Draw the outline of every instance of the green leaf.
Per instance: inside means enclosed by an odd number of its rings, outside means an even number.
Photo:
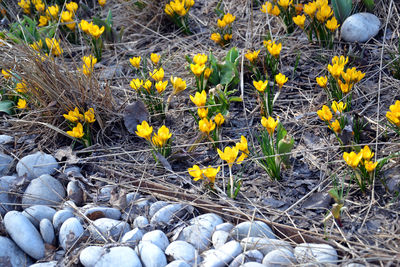
[[[108,25],[111,27],[113,26],[113,20],[111,8],[108,13],[107,17],[105,21],[107,24]]]
[[[210,66],[212,70],[212,72],[210,76],[208,81],[213,85],[215,86],[219,84],[220,82],[220,76],[218,63],[216,59],[213,55],[214,54],[210,53],[209,58]]]
[[[374,8],[375,4],[374,0],[363,0],[363,2],[366,7],[369,11],[372,11]]]
[[[235,76],[235,66],[232,62],[228,61],[226,61],[225,64],[221,65],[220,64],[221,75],[220,84],[224,85],[228,85],[231,83]]]
[[[230,49],[227,54],[225,58],[225,60],[231,62],[231,63],[235,63],[237,58],[238,58],[239,54],[237,49],[235,48],[237,47],[234,47]]]
[[[242,102],[243,101],[241,97],[237,96],[232,96],[234,97],[230,97],[229,100],[231,102]]]
[[[333,188],[329,190],[328,193],[334,200],[336,203],[340,203],[340,199],[338,191],[334,188]]]
[[[340,24],[342,24],[347,17],[350,16],[352,9],[352,0],[332,0],[332,5],[334,12],[335,16]]]
[[[14,114],[13,113],[14,102],[9,100],[2,100],[4,101],[0,101],[0,112],[4,112],[10,115]]]
[[[280,122],[279,121],[277,128],[277,143],[278,143],[287,135],[287,131],[286,130]]]

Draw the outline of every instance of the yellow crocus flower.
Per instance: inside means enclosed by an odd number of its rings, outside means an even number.
[[[165,73],[163,68],[161,67],[158,69],[154,69],[153,72],[149,72],[149,75],[156,81],[162,81],[164,77],[164,75]]]
[[[271,117],[268,117],[268,120],[266,117],[262,116],[261,123],[266,129],[270,136],[274,133],[275,129],[279,123],[279,121],[278,119],[276,120]]]
[[[234,22],[234,21],[236,17],[229,13],[228,13],[224,15],[223,20],[226,24],[227,25],[228,25]]]
[[[341,128],[340,123],[337,119],[332,123],[331,123],[330,127],[335,133],[339,133],[341,132]]]
[[[336,101],[333,101],[331,107],[335,114],[336,113],[342,113],[346,108],[347,104],[342,102],[337,103]]]
[[[289,5],[291,5],[293,1],[294,0],[278,0],[278,5],[284,8],[285,9],[287,9]]]
[[[230,146],[226,147],[225,147],[224,151],[222,151],[219,149],[217,149],[217,151],[219,155],[222,160],[226,161],[230,168],[232,166],[237,158],[239,152],[238,148],[234,147],[228,147]]]
[[[218,127],[222,125],[223,124],[225,120],[223,115],[220,113],[219,113],[215,116],[214,120],[216,124]]]
[[[17,108],[20,109],[25,109],[27,107],[27,103],[25,99],[19,99],[17,104]]]
[[[280,15],[280,10],[276,4],[273,9],[271,11],[271,15],[278,16]]]
[[[222,38],[220,34],[218,33],[212,33],[210,39],[214,41],[215,43],[220,44],[222,40]]]
[[[340,80],[338,80],[338,83],[341,90],[344,94],[346,94],[350,92],[352,88],[352,84],[344,83]]]
[[[373,163],[372,161],[366,161],[364,164],[365,168],[367,171],[368,172],[373,172],[377,166],[378,164],[378,162]]]
[[[204,79],[206,79],[207,80],[210,76],[212,72],[212,69],[208,68],[206,68],[204,72]]]
[[[324,105],[323,106],[320,111],[319,109],[317,112],[317,114],[321,120],[328,122],[332,119],[333,115],[332,115],[331,111],[328,106]]]
[[[84,136],[83,127],[81,123],[79,123],[71,130],[73,131],[67,131],[66,133],[72,137],[77,138],[82,138]]]
[[[150,92],[150,90],[152,86],[152,82],[150,80],[146,80],[143,85],[143,89],[144,88],[148,91],[146,92]]]
[[[138,57],[133,57],[129,59],[130,62],[132,66],[133,66],[138,69],[139,69],[140,65],[141,58],[140,56]]]
[[[207,117],[208,113],[208,108],[199,108],[197,111],[200,118],[203,119]]]
[[[199,121],[199,130],[202,132],[207,133],[205,134],[209,135],[209,133],[215,129],[216,125],[212,120],[208,120],[207,118],[204,118]]]
[[[315,13],[317,10],[317,6],[315,2],[309,2],[309,3],[304,5],[304,13],[308,15],[309,17],[313,18],[315,14]]]
[[[103,25],[100,29],[98,25],[94,25],[92,24],[89,28],[89,33],[93,38],[97,39],[101,36],[105,29],[105,28]]]
[[[280,88],[282,88],[284,84],[288,81],[288,79],[284,74],[280,73],[275,76],[275,80],[279,87]]]
[[[374,154],[370,149],[368,145],[367,145],[362,149],[361,150],[361,151],[363,159],[367,161],[371,160],[371,159],[374,155]]]
[[[69,111],[68,114],[63,114],[63,117],[67,120],[71,121],[71,122],[75,123],[80,120],[84,121],[84,115],[80,114],[80,113],[77,107],[74,107],[76,108],[72,111]]]
[[[59,11],[59,7],[56,3],[56,5],[50,6],[49,5],[46,11],[47,16],[57,20]]]
[[[329,30],[333,32],[334,31],[341,25],[339,23],[338,25],[336,18],[334,17],[331,18],[333,19],[328,20],[325,25],[326,25],[326,26]]]
[[[141,89],[140,88],[143,84],[143,80],[137,79],[132,79],[130,83],[131,88],[132,88],[137,91],[137,90]]]
[[[161,94],[165,91],[167,84],[168,86],[168,81],[163,81],[165,82],[160,81],[156,83],[155,86],[156,89],[159,94]]]
[[[321,22],[322,23],[324,23],[328,18],[332,16],[333,12],[330,6],[328,5],[324,5],[320,7],[317,12],[316,15],[317,20]]]
[[[6,70],[2,69],[1,72],[6,80],[7,79],[8,79],[12,77],[11,72],[10,74],[10,70]]]
[[[65,6],[67,10],[74,14],[75,14],[78,8],[78,4],[76,2],[72,2],[72,1],[68,3]]]
[[[340,56],[341,57],[336,56],[332,58],[332,64],[337,64],[344,67],[348,62],[349,58],[348,57]]]
[[[268,80],[264,81],[260,80],[261,81],[253,81],[253,84],[257,91],[261,92],[262,93],[264,92],[268,85]]]
[[[224,20],[218,19],[217,21],[217,25],[219,28],[223,28],[226,27],[227,24],[226,23]]]
[[[151,53],[150,58],[152,62],[154,65],[158,65],[159,61],[161,57],[160,55],[153,53]]]
[[[197,92],[196,92],[194,97],[190,95],[190,98],[193,103],[198,107],[202,107],[205,106],[207,98],[207,94],[205,90],[204,89],[201,93]]]
[[[208,56],[204,54],[196,54],[193,58],[193,62],[198,65],[205,65],[208,59]]]
[[[217,168],[213,168],[210,166],[209,166],[204,170],[202,171],[203,175],[207,178],[208,178],[209,182],[213,185],[215,183],[215,179],[217,175],[220,170],[220,166]]]
[[[358,154],[353,151],[350,153],[344,152],[343,157],[346,163],[353,168],[357,168],[362,158],[362,153],[358,153]]]
[[[260,12],[271,14],[272,9],[273,7],[272,3],[267,1],[265,4],[263,4],[260,10],[262,11]]]
[[[190,175],[195,178],[192,180],[197,181],[203,178],[203,176],[202,178],[203,173],[199,166],[194,164],[192,168],[188,168],[189,175]]]
[[[47,46],[50,51],[54,56],[58,56],[62,54],[63,53],[63,49],[62,49],[58,40],[54,38],[50,39],[51,38],[46,38],[45,41]]]
[[[299,15],[295,17],[292,18],[294,23],[300,27],[302,29],[304,29],[305,19],[306,21],[306,17],[303,13],[303,15]]]
[[[158,129],[157,136],[159,140],[161,144],[162,142],[162,146],[170,139],[172,135],[169,130],[165,125],[163,125]]]
[[[106,5],[106,0],[98,0],[99,5],[102,7],[104,7],[105,3]]]
[[[48,23],[48,19],[49,21],[48,17],[44,16],[40,16],[39,18],[39,22],[38,27],[42,27],[47,25]]]
[[[267,50],[268,50],[270,54],[276,58],[278,58],[280,54],[282,48],[282,44],[281,43],[277,44],[273,41],[272,42],[268,42],[267,46]]]
[[[332,76],[336,79],[338,79],[343,71],[344,70],[344,66],[342,65],[336,64],[330,65],[330,63],[327,67],[328,70]]]
[[[248,51],[245,55],[245,57],[252,63],[254,63],[258,57],[258,56],[260,52],[260,50],[256,50],[258,51],[252,51],[254,52]]]
[[[95,117],[94,110],[93,108],[89,108],[89,110],[84,113],[84,120],[89,123],[94,123],[95,121]]]
[[[245,153],[248,154],[250,153],[248,149],[248,143],[246,137],[242,135],[241,137],[241,141],[237,143],[236,144],[236,148],[240,149],[238,150]]]
[[[327,76],[320,76],[322,77],[317,77],[316,80],[319,86],[323,87],[324,89],[327,85],[327,80],[328,82]]]
[[[204,71],[206,67],[204,66],[206,65],[190,64],[191,71],[192,71],[194,75],[195,73],[195,76],[199,77]]]
[[[185,81],[180,78],[171,76],[170,80],[173,87],[173,90],[172,95],[175,95],[186,89],[186,81]]]
[[[138,125],[137,126],[137,131],[134,132],[138,135],[138,136],[143,138],[149,141],[150,141],[150,138],[153,131],[153,127],[149,125],[146,121],[142,121],[142,123]]]

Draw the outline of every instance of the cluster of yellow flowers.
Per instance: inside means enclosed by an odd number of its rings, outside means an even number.
[[[303,6],[302,4],[293,4],[293,0],[273,0],[273,3],[272,3],[268,1],[263,5],[262,4],[261,11],[264,13],[269,14],[277,17],[279,16],[282,20],[285,25],[286,25],[286,29],[287,33],[291,33],[294,29],[293,22],[292,18],[296,15],[298,15],[301,13]]]
[[[164,77],[164,70],[161,66],[159,69],[155,69],[151,72],[150,70],[149,74],[150,76],[154,81],[155,82],[154,86],[156,90],[159,94],[161,94],[165,91],[167,84],[168,86],[168,81],[163,81]],[[145,89],[144,93],[152,94],[153,83],[149,80],[144,81],[140,79],[136,78],[134,78],[130,83],[130,85],[134,90],[142,92],[141,87]],[[140,56],[139,59],[140,61]]]
[[[193,167],[188,169],[189,174],[192,176],[194,181],[197,181],[204,178],[208,179],[208,182],[212,188],[215,183],[215,180],[216,176],[220,170],[220,166],[217,167],[219,168],[214,168],[210,166],[206,167],[208,168],[199,169],[201,168],[197,165],[193,165]]]
[[[15,88],[17,92],[23,94],[27,92],[27,89],[25,81],[22,81],[17,83]],[[18,101],[16,107],[19,109],[23,109],[27,108],[27,102],[26,100],[22,98],[18,98]],[[13,77],[11,71],[12,70],[6,70],[2,69],[1,72],[5,80],[9,80]],[[21,95],[17,96],[20,97],[20,96]]]
[[[210,38],[216,43],[223,47],[228,46],[232,38],[232,23],[235,21],[236,17],[229,13],[226,13],[223,17],[222,19],[218,19],[217,23],[218,29],[216,32],[212,33]]]
[[[194,0],[175,0],[173,1],[172,1],[168,4],[166,4],[165,9],[165,11],[167,15],[172,17],[177,16],[183,17],[184,16],[188,13],[190,8],[194,5]]]
[[[81,20],[80,24],[79,22],[79,27],[80,27],[82,31],[91,36],[95,39],[97,40],[103,33],[105,29],[105,27],[104,26],[100,27],[97,25],[93,24],[93,22],[89,22],[85,20]]]
[[[88,123],[90,124],[95,122],[95,118],[94,109],[90,108],[83,114],[80,113],[77,107],[72,111],[69,111],[68,114],[63,114],[63,117],[75,125],[72,129],[71,131],[67,131],[67,134],[71,136],[72,137],[77,138],[79,139],[84,138],[85,133],[84,130],[82,123],[84,124]],[[91,138],[87,136],[86,138]]]
[[[391,110],[386,113],[386,117],[389,121],[391,123],[397,127],[400,127],[400,101],[398,100],[396,100],[395,104],[391,105],[390,105],[389,109]]]
[[[265,128],[270,136],[272,136],[275,130],[275,129],[279,123],[279,119],[276,120],[269,116],[268,119],[266,117],[262,116],[261,123],[264,128],[265,126]]]
[[[275,58],[278,58],[280,54],[282,48],[282,44],[280,43],[276,44],[275,41],[269,40],[264,40],[263,42],[263,46],[268,50],[269,54]]]
[[[374,155],[374,153],[370,150],[369,146],[365,145],[363,149],[361,149],[359,153],[357,153],[353,151],[350,153],[344,152],[343,157],[343,158],[348,165],[354,169],[358,167],[360,167],[360,165],[364,167],[366,171],[370,173],[373,172],[378,164],[378,162],[372,162],[371,160]]]
[[[336,101],[333,101],[331,107],[334,112],[335,115],[334,117],[329,107],[325,105],[324,104],[320,111],[318,109],[317,113],[320,119],[327,123],[330,129],[336,133],[339,134],[344,126],[345,125],[341,125],[340,121],[345,110],[347,105],[342,102],[337,103]],[[332,123],[331,121],[335,116],[335,120]]]
[[[204,79],[208,79],[212,72],[212,70],[206,66],[207,60],[208,60],[208,56],[204,54],[198,54],[193,57],[193,62],[196,64],[190,64],[190,68],[194,75],[199,78],[203,75]]]
[[[84,75],[89,76],[90,76],[93,71],[94,67],[94,66],[97,62],[97,58],[96,58],[92,55],[88,55],[90,56],[83,56],[82,58],[83,64],[81,69],[78,69],[78,71],[81,71]]]
[[[150,142],[152,145],[158,148],[164,148],[168,142],[172,135],[169,130],[165,125],[162,125],[158,130],[157,135],[155,132],[153,135],[153,127],[149,125],[146,121],[142,121],[141,125],[137,125],[137,131],[135,132],[138,136],[143,138]]]
[[[60,41],[55,38],[46,38],[45,41],[47,47],[50,53],[51,54],[55,56],[60,56],[63,52],[63,50],[60,45]],[[37,41],[30,45],[31,48],[38,52],[39,52],[38,55],[44,62],[44,59],[40,53],[42,48],[43,48],[43,43],[41,39],[38,40],[40,41]],[[45,53],[46,57],[48,56],[48,53]]]
[[[333,32],[340,26],[337,22],[336,18],[333,16],[333,12],[331,8],[328,4],[328,0],[316,0],[305,4],[303,10],[305,14],[299,15],[293,18],[294,23],[304,30],[305,26],[306,14],[310,20],[310,25],[315,22],[315,18],[319,23],[324,24],[325,22],[325,26],[329,31]],[[330,19],[328,18],[333,17]]]

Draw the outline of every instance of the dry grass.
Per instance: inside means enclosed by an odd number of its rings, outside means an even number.
[[[61,114],[76,106],[82,108],[95,107],[99,125],[96,135],[97,145],[77,152],[81,164],[88,174],[88,194],[93,194],[102,186],[109,184],[131,192],[137,191],[149,194],[159,199],[190,203],[203,212],[213,211],[232,221],[259,218],[271,224],[280,236],[293,243],[307,240],[323,242],[324,238],[341,252],[341,261],[387,266],[399,264],[399,199],[387,193],[379,180],[368,194],[362,195],[354,185],[347,184],[351,189],[345,203],[346,209],[343,215],[344,228],[340,228],[334,221],[322,222],[327,211],[310,211],[302,205],[316,193],[326,193],[332,186],[331,176],[345,177],[346,173],[341,156],[341,150],[333,137],[317,119],[315,112],[326,102],[326,95],[315,85],[315,77],[321,74],[333,55],[348,54],[351,58],[351,64],[367,74],[356,87],[352,110],[369,122],[363,141],[374,149],[377,159],[399,150],[399,139],[385,127],[385,114],[390,104],[400,97],[400,81],[392,78],[388,69],[390,58],[387,51],[394,51],[397,46],[399,31],[399,4],[394,1],[377,1],[375,12],[382,22],[383,34],[365,44],[336,43],[332,52],[309,43],[300,30],[288,36],[279,22],[273,18],[268,19],[257,8],[253,8],[253,1],[236,0],[223,2],[223,8],[236,16],[233,44],[242,52],[261,48],[261,41],[267,33],[283,43],[280,68],[290,79],[277,101],[275,110],[286,127],[295,138],[296,144],[293,154],[293,167],[285,171],[285,178],[280,182],[271,182],[265,173],[254,164],[254,157],[246,161],[246,170],[242,172],[243,188],[237,200],[230,200],[221,189],[223,184],[218,182],[217,191],[218,195],[206,192],[199,183],[194,183],[187,174],[187,168],[195,164],[207,166],[221,164],[209,143],[202,143],[191,153],[187,152],[197,136],[197,129],[187,110],[192,107],[188,100],[189,90],[176,98],[171,105],[165,123],[174,133],[173,155],[168,159],[174,170],[167,170],[154,162],[150,152],[140,139],[124,130],[121,116],[125,106],[136,98],[129,86],[133,73],[129,70],[128,57],[155,53],[163,54],[166,77],[173,75],[187,78],[191,89],[194,81],[188,73],[184,56],[211,51],[220,59],[227,51],[209,41],[210,29],[215,26],[216,16],[213,9],[218,1],[197,1],[189,17],[195,33],[190,36],[181,35],[167,19],[160,2],[146,0],[147,8],[143,10],[135,8],[132,1],[119,0],[107,6],[113,11],[116,28],[125,27],[124,39],[119,43],[106,45],[102,65],[97,71],[117,66],[122,68],[122,72],[104,80],[96,75],[87,80],[75,71],[86,48],[64,45],[70,57],[40,62],[25,45],[0,46],[0,68],[11,68],[28,82],[30,88],[36,88],[37,107],[17,118],[3,117],[1,122],[8,127],[1,131],[19,137],[28,134],[38,134],[36,142],[39,149],[54,151],[62,144],[69,144],[69,140],[61,136],[64,129]],[[232,105],[230,121],[224,129],[222,146],[230,144],[244,134],[252,141],[259,119],[259,109],[248,73],[241,67],[240,93],[244,98],[244,103]],[[270,198],[289,203],[285,208],[274,208],[264,203]],[[24,143],[14,147],[18,158],[36,146],[25,147]],[[392,159],[386,169],[394,168],[400,160]],[[298,53],[300,57],[299,65],[295,72],[293,67]],[[370,230],[370,222],[378,221],[378,229]],[[221,175],[228,175],[225,167]],[[312,175],[302,174],[303,169]]]

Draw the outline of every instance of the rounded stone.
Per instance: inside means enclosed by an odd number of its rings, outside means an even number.
[[[165,253],[169,257],[174,260],[182,260],[188,263],[193,266],[195,264],[195,260],[199,258],[196,249],[190,244],[184,241],[175,241],[171,243],[170,243],[168,247],[166,248]]]
[[[297,262],[293,253],[285,248],[281,248],[281,249],[274,250],[265,255],[265,256],[262,261],[262,262],[265,266],[272,267],[287,266],[291,266],[296,265]]]
[[[243,267],[265,267],[262,263],[254,262],[248,262],[242,265],[240,266]]]
[[[55,235],[53,226],[50,220],[48,219],[42,219],[40,222],[39,227],[41,235],[45,243],[50,244],[54,244],[55,239]]]
[[[150,218],[153,217],[154,214],[159,210],[164,207],[168,205],[170,203],[163,201],[157,201],[152,204],[151,205],[149,209],[149,216]]]
[[[220,223],[222,224],[218,224],[215,228],[215,231],[221,231],[230,232],[234,227],[234,225],[230,223]]]
[[[12,166],[12,164],[13,158],[11,156],[1,153],[0,154],[0,176],[4,175],[8,173]]]
[[[32,180],[25,191],[22,198],[22,204],[26,206],[39,205],[57,205],[62,201],[65,196],[65,192],[64,188],[60,182],[56,179],[49,175],[45,174],[37,178]]]
[[[34,264],[29,266],[30,267],[56,267],[57,265],[57,261],[52,261],[48,262],[43,262]]]
[[[117,220],[106,218],[101,218],[94,221],[93,224],[88,227],[89,230],[92,235],[93,238],[97,241],[105,241],[98,233],[97,231],[101,231],[100,232],[105,238],[110,237],[114,240],[118,241],[120,237],[121,237],[126,233],[131,230],[129,224],[125,222]]]
[[[135,218],[133,222],[133,227],[137,227],[141,229],[146,228],[148,225],[149,227],[149,222],[147,218],[143,216],[139,216]]]
[[[202,263],[202,266],[207,267],[222,267],[227,265],[234,260],[235,257],[239,255],[242,251],[242,247],[240,246],[239,242],[235,241],[230,241],[218,249],[215,250],[213,249],[206,251],[203,253],[204,257],[204,259]]]
[[[25,209],[22,213],[22,215],[23,215],[29,219],[34,226],[38,228],[40,223],[42,219],[47,219],[51,221],[52,221],[53,217],[56,212],[56,210],[50,207],[42,205],[35,205]]]
[[[171,262],[167,265],[165,266],[167,267],[191,267],[191,265],[189,265],[189,264],[182,260],[176,260]]]
[[[38,177],[45,174],[52,175],[55,171],[55,170],[59,168],[59,165],[56,160],[53,156],[42,152],[37,152],[26,156],[21,159],[16,166],[16,170],[19,177],[26,175],[26,178],[30,180]]]
[[[10,239],[6,237],[0,236],[0,265],[2,261],[5,265],[6,263],[10,264],[5,266],[16,267],[22,267],[29,266],[32,262],[30,258]]]
[[[261,263],[263,258],[263,254],[257,250],[249,250],[244,252],[239,255],[233,260],[229,266],[230,267],[238,267],[247,262],[256,262]]]
[[[182,240],[187,242],[191,244],[200,252],[202,252],[209,248],[209,247],[211,243],[212,231],[200,225],[190,225],[186,227],[178,234],[177,240]]]
[[[128,247],[121,246],[119,247],[112,247],[108,249],[105,249],[101,247],[92,246],[86,248],[82,250],[79,257],[82,264],[86,267],[106,267],[110,266],[127,267],[142,267],[142,265],[139,258],[134,250]]]
[[[79,185],[79,182],[75,180],[71,181],[67,184],[67,195],[69,199],[73,200],[76,205],[81,205],[83,202],[83,194],[84,194],[82,189]]]
[[[145,267],[163,267],[167,265],[167,262],[166,257],[163,251],[157,246],[150,242],[140,242],[137,248],[139,252],[140,258],[142,262]]]
[[[167,248],[170,243],[165,233],[160,230],[153,230],[155,231],[148,232],[143,235],[142,240],[143,241],[148,241],[156,245],[163,251]]]
[[[59,210],[54,214],[52,222],[53,222],[53,226],[56,231],[57,232],[58,232],[62,224],[69,218],[75,217],[71,210]]]
[[[172,223],[170,222],[176,221],[187,213],[187,210],[189,206],[185,204],[170,204],[168,205],[163,207],[156,212],[152,217],[150,221],[150,224],[155,225],[167,225]]]
[[[13,176],[4,176],[0,178],[0,214],[3,215],[7,212],[12,210],[12,205],[15,201],[15,197],[14,197],[8,193],[10,190],[12,181],[16,178]]]
[[[341,38],[346,41],[351,42],[365,42],[378,34],[381,23],[379,19],[374,14],[363,12],[365,13],[357,13],[350,16],[344,21],[341,30]]]
[[[68,218],[62,225],[59,232],[59,242],[61,247],[65,250],[74,244],[75,241],[83,235],[84,231],[83,227],[79,220],[77,218],[73,217],[74,218]]]
[[[94,267],[102,255],[103,253],[103,248],[99,246],[91,246],[87,247],[82,250],[79,255],[79,259],[82,265],[86,267]]]
[[[126,243],[131,246],[136,246],[142,238],[144,233],[138,228],[136,228],[124,234],[121,240],[122,243]]]
[[[213,235],[212,236],[212,243],[215,249],[217,249],[223,245],[228,241],[229,237],[230,236],[228,232],[222,231],[214,231]]]
[[[276,238],[271,229],[268,225],[263,222],[259,221],[249,222],[251,221],[247,221],[239,224],[234,227],[231,231],[231,236],[237,240],[240,240],[247,237],[266,237],[270,239],[276,239]]]
[[[5,145],[3,144],[11,143],[13,141],[13,137],[6,135],[0,135],[0,144]]]
[[[247,249],[248,250],[256,250],[260,251],[263,255],[265,255],[274,250],[280,248],[285,248],[291,251],[293,250],[291,246],[288,242],[281,240],[276,239],[272,239],[257,237],[249,237],[242,239],[240,243],[242,247]]]
[[[92,220],[95,220],[101,218],[108,218],[116,220],[119,220],[121,217],[121,213],[118,209],[114,208],[104,207],[94,207],[87,209],[83,214]]]
[[[337,252],[331,245],[325,244],[303,243],[296,246],[294,250],[294,255],[297,260],[299,264],[310,263],[321,263],[338,264],[338,256]]]
[[[10,211],[5,215],[4,220],[4,225],[6,230],[14,242],[27,254],[33,258],[37,260],[42,259],[45,255],[45,250],[44,243],[42,239],[40,234],[33,224],[23,215],[17,211]]]

